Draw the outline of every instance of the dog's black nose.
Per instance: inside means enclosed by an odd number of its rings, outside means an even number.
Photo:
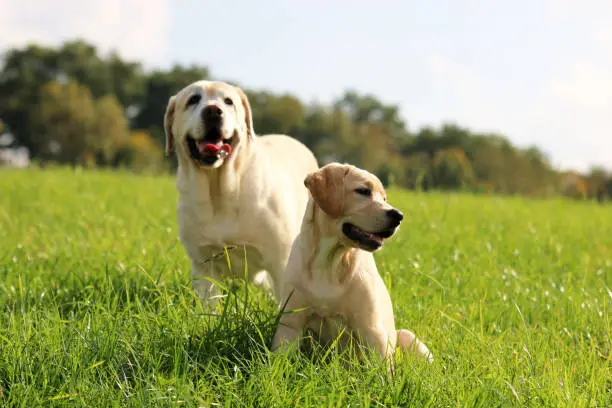
[[[396,209],[391,209],[387,211],[387,215],[394,223],[399,224],[403,219],[403,213],[400,211]]]
[[[222,109],[215,105],[209,105],[202,110],[202,118],[206,121],[219,121],[221,118],[223,113]]]

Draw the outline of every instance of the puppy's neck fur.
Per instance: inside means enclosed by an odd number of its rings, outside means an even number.
[[[312,248],[312,252],[305,257],[307,277],[312,280],[329,282],[334,285],[342,285],[355,276],[354,266],[357,262],[353,262],[354,258],[359,255],[360,249],[347,246],[341,242],[338,236],[338,232],[333,230],[331,226],[336,225],[330,218],[314,201],[311,196],[308,202],[303,221],[301,235],[308,240],[307,247]]]

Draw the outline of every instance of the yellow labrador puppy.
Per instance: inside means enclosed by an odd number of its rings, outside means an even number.
[[[373,253],[382,247],[384,239],[393,235],[403,219],[403,214],[387,203],[385,190],[377,177],[368,172],[346,164],[332,163],[309,175],[303,180],[311,195],[304,217],[300,233],[295,240],[289,260],[281,304],[285,312],[282,316],[272,344],[273,351],[282,346],[298,345],[304,329],[314,332],[314,337],[324,344],[328,344],[336,339],[344,328],[351,336],[340,336],[340,346],[345,345],[350,338],[363,341],[389,362],[398,344],[403,350],[414,351],[429,361],[434,360],[426,345],[419,340],[409,330],[396,330],[390,296],[376,266]]]
[[[178,159],[177,184],[179,237],[191,261],[192,284],[202,300],[210,300],[217,292],[216,286],[208,278],[219,280],[228,275],[244,276],[246,259],[249,279],[274,288],[276,298],[280,295],[282,278],[293,240],[298,233],[308,198],[302,183],[305,176],[318,168],[317,160],[307,147],[295,139],[284,135],[257,136],[254,131],[250,104],[244,92],[239,88],[223,82],[201,80],[190,84],[169,99],[164,120],[167,153],[175,151]]]

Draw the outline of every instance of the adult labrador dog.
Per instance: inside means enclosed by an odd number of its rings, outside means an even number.
[[[190,84],[169,99],[164,120],[167,153],[176,152],[178,163],[177,180],[179,237],[191,261],[192,284],[202,300],[210,300],[218,291],[214,282],[230,275],[248,278],[266,286],[273,286],[274,294],[279,297],[282,286],[282,278],[293,241],[298,232],[308,199],[308,193],[303,185],[304,176],[318,168],[317,159],[307,147],[295,139],[285,135],[257,136],[254,130],[250,105],[246,94],[239,88],[223,82],[202,80]]]
[[[429,361],[434,360],[427,346],[409,330],[396,330],[391,299],[383,280],[378,272],[373,253],[381,248],[385,239],[393,235],[403,219],[403,214],[387,202],[386,193],[379,179],[367,171],[345,164],[331,163],[308,175],[304,181],[311,195],[304,217],[300,233],[295,240],[288,264],[281,305],[287,313],[283,313],[272,343],[272,350],[299,344],[305,328],[320,342],[327,345],[338,339],[340,346],[346,346],[351,339],[373,348],[383,358],[392,357],[398,345],[406,351],[414,351]],[[340,335],[343,328],[348,335]]]

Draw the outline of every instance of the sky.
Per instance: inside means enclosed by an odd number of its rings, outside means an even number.
[[[452,122],[478,132],[500,132],[519,146],[536,145],[548,154],[555,167],[585,171],[592,165],[602,165],[612,171],[612,23],[612,0],[479,0],[368,0],[254,0],[109,0],[94,2],[79,0],[0,0],[0,50],[36,42],[53,46],[78,37],[97,45],[101,51],[116,50],[125,58],[141,60],[148,69],[195,63],[207,66],[215,79],[232,80],[251,88],[293,93],[305,101],[330,102],[348,89],[372,94],[385,103],[397,104],[410,130]]]

